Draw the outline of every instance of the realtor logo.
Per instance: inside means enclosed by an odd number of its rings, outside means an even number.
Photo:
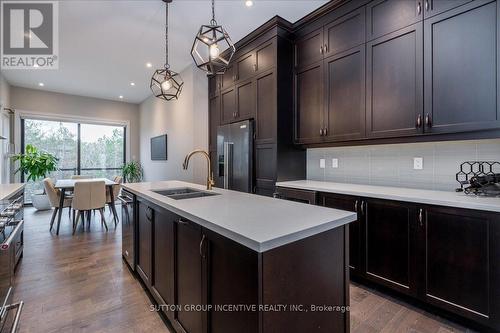
[[[1,1],[1,53],[1,69],[58,69],[58,1]]]

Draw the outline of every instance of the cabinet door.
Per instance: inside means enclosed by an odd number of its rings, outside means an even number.
[[[154,265],[151,292],[156,301],[161,305],[174,305],[174,226],[175,222],[178,218],[178,216],[164,209],[155,209],[154,216],[155,216],[154,225]],[[173,312],[165,311],[168,317],[173,319]]]
[[[224,124],[232,122],[236,117],[237,113],[236,112],[236,96],[235,89],[234,87],[227,90],[221,92],[221,120]]]
[[[459,6],[472,1],[473,0],[423,0],[424,6],[424,18],[428,18]]]
[[[499,6],[498,2],[474,1],[470,3],[433,17],[425,21],[424,45],[425,53],[425,131],[434,133],[457,132],[480,130],[500,127],[500,113],[497,98],[500,94],[500,87],[497,82],[500,71],[498,52],[499,52],[498,21]]]
[[[254,80],[248,80],[238,84],[235,89],[236,89],[237,106],[236,109],[236,120],[244,120],[252,118],[255,116],[255,91]]]
[[[326,57],[342,52],[365,43],[365,8],[363,7],[343,16],[324,27],[324,32],[325,46],[324,53]]]
[[[414,208],[410,205],[405,203],[372,199],[366,199],[363,206],[365,216],[366,252],[366,277],[388,287],[407,294],[416,294],[417,287],[416,282],[415,260],[416,256],[414,245],[415,225],[416,221]]]
[[[261,73],[268,70],[268,69],[273,68],[276,64],[277,59],[276,48],[276,39],[272,39],[267,42],[262,44],[257,47],[255,51],[256,65],[256,69],[258,73]]]
[[[490,229],[498,220],[493,220],[493,215],[474,211],[442,207],[426,207],[425,212],[424,225],[420,227],[423,239],[420,243],[425,256],[421,263],[425,270],[425,299],[430,303],[474,319],[490,316],[489,300],[492,294],[489,271],[489,265],[498,265],[498,261],[490,256],[489,242],[493,240],[492,246],[498,246],[497,240],[489,239]]]
[[[149,287],[151,284],[152,262],[152,238],[154,211],[144,201],[138,201],[138,235],[137,239],[139,243],[137,247],[138,252],[137,259],[137,270],[144,283]]]
[[[213,306],[236,305],[252,305],[259,304],[259,276],[258,253],[210,231],[204,230],[205,239],[202,248],[207,274],[206,282],[208,296],[207,303]],[[208,316],[208,332],[226,332],[253,333],[259,331],[259,313],[255,311],[209,311]]]
[[[367,80],[366,84],[367,94],[367,122],[366,126],[367,136],[374,137],[393,137],[417,134],[421,132],[423,104],[423,92],[422,75],[423,71],[422,52],[422,24],[420,23],[367,43]]]
[[[208,78],[209,94],[209,98],[216,96],[219,90],[219,76],[211,76]]]
[[[296,138],[299,143],[312,143],[321,141],[322,137],[321,131],[323,127],[323,61],[319,62],[304,68],[298,69],[296,75],[296,112],[295,116],[296,126]]]
[[[275,187],[277,167],[277,148],[276,144],[264,144],[262,145],[257,145],[255,148],[255,171],[256,183],[257,189],[267,194],[271,195],[274,193]],[[270,191],[262,191],[264,189],[268,189]]]
[[[337,54],[329,58],[325,59],[325,102],[326,108],[325,119],[325,123],[327,139],[331,141],[339,140],[343,141],[365,137],[365,46],[363,45],[347,51]]]
[[[366,6],[366,13],[367,19],[366,27],[367,29],[366,34],[368,41],[400,29],[414,24],[423,19],[423,13],[424,9],[422,0],[378,0],[370,3]]]
[[[252,51],[240,57],[234,61],[234,66],[236,71],[235,76],[236,81],[240,81],[248,79],[254,76],[257,68],[256,69],[255,53]]]
[[[209,150],[217,150],[217,130],[219,125],[221,121],[220,116],[220,99],[219,94],[209,99],[209,122],[210,126],[209,131]]]
[[[277,101],[276,78],[274,69],[259,75],[256,79],[256,101],[257,105],[256,110],[256,144],[265,143],[276,143],[277,119]]]
[[[362,244],[361,227],[361,220],[359,217],[356,221],[349,224],[349,265],[351,273],[358,275],[365,270],[361,267],[362,263],[361,254],[364,247]],[[361,201],[358,197],[354,197],[345,195],[340,195],[325,193],[321,193],[319,200],[320,205],[331,208],[355,212],[359,214],[358,210],[359,210]]]
[[[308,65],[323,59],[323,49],[324,45],[323,38],[323,27],[320,28],[297,39],[295,43],[295,66],[300,67]]]
[[[220,89],[227,89],[233,86],[235,81],[236,77],[234,70],[234,65],[229,65],[226,70],[219,80],[221,81]]]
[[[200,254],[201,236],[201,228],[197,225],[189,221],[180,218],[176,224],[175,271],[176,291],[176,303],[182,310],[174,312],[174,326],[182,332],[191,333],[198,333],[203,332],[203,313],[199,311],[184,311],[186,306],[203,304],[202,293],[202,258]]]

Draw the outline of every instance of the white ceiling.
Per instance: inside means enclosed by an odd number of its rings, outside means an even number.
[[[139,103],[150,95],[149,80],[154,69],[163,67],[164,59],[164,3],[160,0],[90,0],[82,1],[64,0],[59,4],[59,70],[2,70],[2,73],[10,84],[19,86],[71,94],[117,100],[121,94],[124,102]],[[216,20],[225,27],[233,41],[237,41],[277,14],[293,23],[329,0],[254,0],[253,7],[245,7],[245,0],[216,0]],[[180,71],[192,63],[190,51],[194,37],[201,24],[207,24],[211,17],[209,0],[174,0],[169,7],[169,53],[171,69]],[[148,68],[144,65],[150,61],[154,68]],[[38,86],[39,81],[45,83],[43,88]],[[134,82],[136,86],[131,86],[129,82]]]

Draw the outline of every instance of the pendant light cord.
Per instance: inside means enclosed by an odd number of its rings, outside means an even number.
[[[212,20],[210,21],[211,25],[216,25],[217,23],[215,19],[215,0],[213,0],[211,1],[212,5],[211,4],[212,12]]]
[[[165,63],[164,67],[167,69],[170,67],[168,61],[169,60],[168,57],[168,2],[165,2],[166,7],[165,14],[165,20],[166,24],[165,29]]]

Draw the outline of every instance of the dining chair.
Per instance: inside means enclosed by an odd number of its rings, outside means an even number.
[[[108,229],[104,216],[104,209],[106,202],[105,185],[104,181],[87,181],[85,182],[75,182],[74,191],[74,195],[72,203],[72,207],[75,212],[73,215],[73,234],[75,234],[79,221],[82,220],[83,230],[85,230],[85,218],[87,219],[88,227],[90,230],[91,214],[92,210],[99,210],[101,217],[101,225],[103,223],[107,231]],[[76,215],[76,221],[74,220]]]
[[[93,177],[86,175],[73,175],[72,174],[71,179],[90,179]]]
[[[54,208],[51,219],[50,224],[50,231],[52,230],[55,219],[59,210],[64,208],[68,208],[69,217],[71,220],[71,210],[72,196],[66,196],[63,202],[63,206],[60,208],[60,201],[61,191],[55,188],[55,184],[51,178],[45,178],[43,181],[44,189],[48,196],[49,202],[52,208]]]
[[[114,201],[116,201],[118,196],[119,196],[121,189],[121,185],[123,181],[123,177],[118,175],[113,178],[113,181],[118,184],[112,186],[113,195]],[[106,193],[106,204],[107,202],[109,208],[113,215],[114,222],[116,228],[118,221],[118,216],[114,202],[112,202],[110,194],[107,190]]]

